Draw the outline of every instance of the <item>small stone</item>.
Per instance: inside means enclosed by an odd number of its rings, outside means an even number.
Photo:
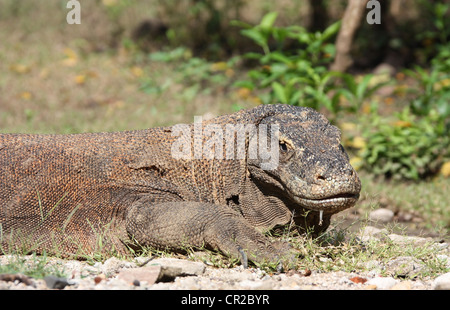
[[[66,278],[62,278],[54,276],[47,276],[43,278],[48,288],[53,289],[64,289],[66,286],[71,285]]]
[[[151,261],[150,264],[153,265],[159,265],[163,267],[171,267],[180,268],[180,273],[176,276],[180,276],[197,275],[195,276],[202,275],[205,271],[206,265],[201,262],[196,262],[187,260],[172,258],[160,258]]]
[[[371,226],[365,226],[361,231],[359,236],[361,240],[361,241],[366,242],[373,238],[379,239],[388,234],[386,229],[381,229]]]
[[[433,282],[433,289],[438,290],[450,290],[450,272],[439,276]]]
[[[105,275],[101,274],[102,275],[97,276],[94,278],[94,282],[96,285],[100,283],[102,280],[106,279]]]
[[[372,284],[370,285],[365,286],[365,289],[370,290],[376,290],[377,288],[377,286]]]
[[[0,281],[14,282],[16,281],[20,283],[24,283],[26,285],[33,285],[33,283],[30,278],[22,274],[0,274]]]
[[[413,236],[405,236],[394,234],[389,234],[388,237],[390,240],[396,244],[401,245],[406,245],[404,246],[410,245],[419,246],[423,246],[427,245],[432,244],[433,241],[432,238],[425,238]]]
[[[375,285],[377,290],[386,290],[390,289],[395,285],[399,282],[398,281],[391,277],[376,277],[372,279],[371,279],[365,283],[368,285]]]
[[[356,276],[349,279],[349,280],[353,282],[358,284],[362,284],[367,282],[367,279],[362,277]]]
[[[385,223],[392,221],[394,217],[394,212],[391,210],[384,208],[379,208],[369,213],[369,218],[371,221]]]
[[[387,264],[386,270],[390,275],[394,276],[407,277],[412,278],[418,275],[420,271],[424,269],[424,265],[419,263],[414,257],[406,256],[402,256],[394,259]]]
[[[160,274],[161,270],[161,266],[144,266],[146,267],[136,268],[124,269],[120,271],[117,277],[125,282],[129,284],[134,284],[136,280],[140,282],[145,281],[150,285],[156,282]]]
[[[410,290],[412,286],[410,281],[405,281],[398,283],[394,285],[391,289],[392,290]]]
[[[135,267],[136,264],[128,261],[121,260],[115,257],[110,257],[112,258],[107,259],[100,267],[101,272],[107,276],[105,277],[109,277],[113,276],[122,269],[125,268],[130,268]]]

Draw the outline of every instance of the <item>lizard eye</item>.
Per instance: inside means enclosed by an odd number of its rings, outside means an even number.
[[[286,143],[280,141],[279,146],[280,144],[280,150],[283,152],[287,152],[288,149]]]

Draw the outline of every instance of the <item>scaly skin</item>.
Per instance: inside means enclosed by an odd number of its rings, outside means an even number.
[[[340,143],[340,131],[328,122],[324,116],[311,109],[284,105],[269,105],[241,111],[204,122],[203,126],[213,123],[227,133],[223,136],[217,135],[203,136],[201,141],[193,137],[183,138],[194,146],[236,138],[233,132],[226,132],[226,124],[253,124],[259,129],[264,124],[279,125],[279,160],[275,169],[269,170],[262,168],[267,159],[249,156],[249,147],[257,136],[250,133],[245,141],[245,155],[237,159],[224,159],[209,157],[177,159],[173,157],[173,144],[181,141],[180,135],[173,135],[176,127],[168,127],[126,132],[59,135],[0,134],[0,203],[1,245],[3,252],[23,248],[38,252],[54,253],[64,256],[78,256],[100,250],[126,252],[129,247],[149,246],[176,251],[192,247],[212,248],[241,259],[245,265],[247,258],[256,262],[293,262],[288,245],[283,243],[273,243],[261,232],[294,221],[300,231],[310,230],[317,234],[327,229],[332,214],[353,206],[359,197],[361,184]],[[198,125],[189,124],[189,132],[194,132]]]

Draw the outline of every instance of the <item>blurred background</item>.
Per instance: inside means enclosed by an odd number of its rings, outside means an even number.
[[[80,24],[67,24],[68,0],[0,0],[0,132],[47,133],[70,133],[140,129],[193,121],[194,114],[209,117],[263,104],[282,103],[312,107],[322,112],[342,130],[343,143],[363,181],[363,191],[360,204],[336,219],[342,225],[349,225],[378,209],[387,211],[388,219],[378,221],[414,233],[447,239],[450,225],[450,130],[450,1],[404,0],[378,0],[376,5],[366,9],[366,1],[322,0],[100,0],[80,1]],[[369,14],[379,14],[380,24],[368,23]]]

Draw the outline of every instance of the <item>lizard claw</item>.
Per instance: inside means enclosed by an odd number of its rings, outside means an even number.
[[[277,265],[276,271],[278,272],[276,273],[283,273],[284,270],[283,265],[281,262]]]
[[[247,255],[243,249],[239,246],[238,245],[238,249],[240,256],[240,260],[245,270],[246,269],[248,268],[248,259]]]

